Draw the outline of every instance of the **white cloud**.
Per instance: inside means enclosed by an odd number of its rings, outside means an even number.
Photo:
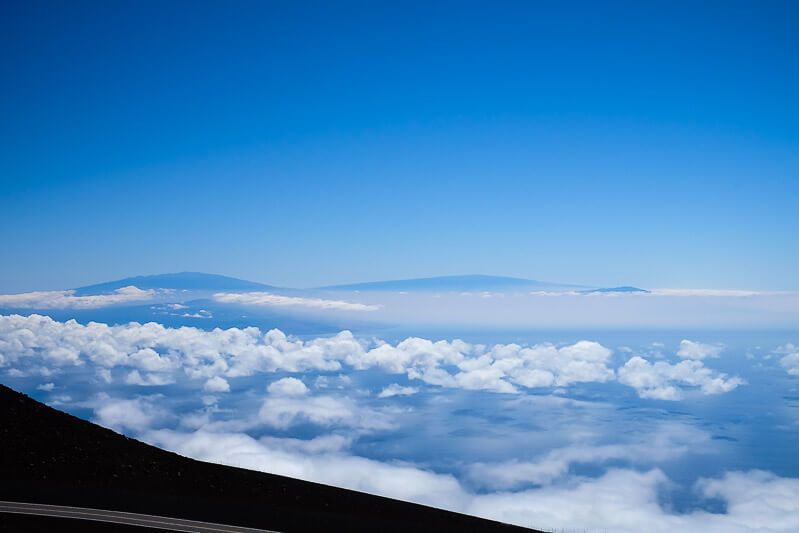
[[[641,398],[665,400],[678,400],[682,398],[683,392],[681,385],[699,388],[703,394],[709,395],[729,392],[745,382],[740,377],[729,377],[723,373],[719,373],[705,367],[702,361],[686,360],[673,365],[663,361],[658,361],[653,364],[639,356],[633,356],[623,367],[618,370],[619,382],[634,388]]]
[[[353,350],[363,350],[348,331],[332,337],[316,339],[306,342],[292,340],[276,329],[263,334],[256,328],[235,328],[206,331],[195,328],[168,328],[156,323],[139,324],[135,323],[113,326],[93,322],[83,325],[75,321],[59,322],[48,317],[34,314],[29,316],[12,315],[0,316],[0,352],[3,366],[21,369],[46,363],[61,367],[88,363],[108,369],[120,366],[147,372],[174,376],[179,369],[192,379],[207,379],[214,376],[235,377],[279,370],[297,372],[309,369],[324,370],[337,370],[341,368],[340,359]]]
[[[290,452],[295,452],[305,454],[316,454],[340,452],[346,451],[351,445],[353,440],[352,436],[341,435],[337,434],[325,434],[311,439],[281,438],[266,436],[258,439],[260,443],[272,449]]]
[[[269,397],[264,401],[258,416],[263,423],[278,429],[285,429],[297,423],[305,422],[321,426],[359,426],[362,421],[357,415],[355,405],[348,400],[330,396],[310,397],[299,398],[298,397]]]
[[[514,459],[493,463],[463,463],[444,474],[410,462],[371,459],[355,455],[353,441],[365,432],[395,429],[395,420],[382,411],[367,408],[348,397],[313,394],[300,380],[289,377],[271,382],[266,399],[251,412],[235,412],[238,419],[214,421],[214,401],[194,413],[178,417],[166,410],[170,404],[158,396],[123,399],[101,396],[91,403],[97,422],[190,457],[306,479],[539,528],[629,532],[645,530],[655,532],[680,531],[708,533],[756,531],[796,531],[799,514],[799,481],[761,472],[729,472],[716,478],[703,480],[696,484],[696,499],[714,498],[726,505],[726,512],[677,514],[663,507],[662,497],[674,484],[656,465],[690,453],[712,453],[718,445],[707,432],[677,423],[663,423],[623,432],[615,442],[606,442],[607,435],[596,434],[589,427],[569,429],[569,444],[548,448],[528,459]],[[258,439],[241,432],[256,427],[261,435],[264,425],[283,431],[298,423],[331,429],[310,439],[265,436]],[[452,357],[461,362],[475,358],[475,364],[462,366],[465,373],[487,368],[519,350],[513,346],[504,358],[484,357],[498,347],[460,346],[470,357]],[[555,354],[572,363],[578,351],[580,360],[604,361],[605,355],[598,347],[587,345],[548,348],[542,353]],[[576,401],[548,396],[520,396],[504,399],[504,404],[536,406],[532,411],[556,404],[573,405]],[[574,473],[576,464],[601,466],[599,477],[583,477]],[[669,367],[703,368],[701,362],[688,360]],[[568,417],[559,417],[560,422],[571,428]]]
[[[468,491],[451,475],[424,470],[413,464],[382,462],[340,452],[345,442],[339,440],[328,443],[269,438],[260,440],[238,433],[214,433],[201,430],[193,433],[159,430],[144,433],[145,440],[187,456],[202,460],[279,474],[457,511],[524,526],[550,530],[605,531],[636,533],[644,530],[655,533],[678,531],[691,533],[794,532],[799,526],[799,480],[779,477],[763,472],[730,472],[719,478],[701,480],[696,484],[698,496],[720,498],[728,509],[723,513],[696,511],[685,514],[673,514],[660,505],[660,493],[672,483],[661,470],[610,469],[598,478],[573,477],[563,482],[528,490],[476,494]],[[602,449],[598,452],[585,451],[588,456],[603,455]]]
[[[347,311],[375,311],[379,309],[379,306],[335,300],[331,300],[315,298],[293,297],[279,295],[263,292],[250,292],[248,293],[218,293],[213,296],[214,300],[224,303],[230,303],[244,305],[267,306],[296,306],[307,307],[317,309]]]
[[[96,368],[96,375],[99,380],[107,384],[112,383],[113,379],[112,375],[110,370],[106,368]]]
[[[752,531],[799,531],[799,479],[782,478],[770,473],[756,470],[747,472],[729,472],[719,479],[702,479],[697,484],[697,489],[706,497],[719,498],[727,503],[727,515],[717,516],[711,515],[706,518],[719,532],[724,522],[729,523],[730,530],[736,529]]]
[[[602,291],[586,292],[569,290],[557,291],[532,291],[528,293],[533,296],[548,296],[585,297],[636,298],[658,296],[685,297],[748,297],[764,295],[772,295],[787,294],[784,292],[770,292],[734,289],[697,289],[675,288],[656,288],[645,291],[627,292]]]
[[[188,327],[168,328],[156,323],[134,323],[112,326],[93,322],[83,325],[75,321],[57,322],[48,317],[34,314],[26,317],[18,315],[0,316],[0,365],[22,374],[34,372],[34,368],[52,365],[60,369],[88,364],[103,368],[128,367],[125,383],[139,385],[162,385],[186,378],[205,381],[217,377],[229,379],[271,372],[341,371],[345,365],[357,370],[375,369],[397,374],[435,386],[516,394],[523,388],[564,387],[578,383],[602,383],[616,379],[615,371],[609,366],[612,351],[596,342],[580,341],[564,347],[546,343],[529,346],[515,344],[479,345],[458,340],[440,341],[411,337],[395,344],[356,339],[350,331],[343,331],[334,336],[303,340],[289,337],[279,330],[262,331],[256,327],[206,330]],[[677,365],[658,362],[653,366],[642,359],[634,359],[625,364],[622,382],[635,387],[643,397],[669,399],[680,398],[678,385],[697,386],[707,395],[733,390],[742,380],[713,372],[697,361],[687,360]]]
[[[435,342],[425,339],[411,337],[395,345],[383,343],[368,351],[356,352],[347,357],[347,362],[356,368],[378,367],[390,373],[405,373],[412,379],[417,379],[432,385],[510,393],[517,392],[516,385],[529,388],[570,385],[574,383],[595,381],[602,382],[613,379],[615,373],[607,367],[611,351],[596,342],[584,341],[558,348],[550,344],[544,344],[527,347],[515,344],[497,345],[490,348],[480,345],[473,345],[460,340]],[[452,375],[443,367],[457,367],[459,371]]]
[[[650,433],[642,435],[634,435],[630,441],[611,444],[598,444],[591,442],[577,443],[552,450],[532,461],[513,460],[496,463],[475,463],[469,466],[467,474],[473,485],[484,489],[501,490],[513,489],[527,485],[548,485],[568,474],[573,464],[592,464],[597,465],[609,462],[622,460],[638,465],[653,465],[659,462],[681,456],[702,444],[706,444],[710,439],[710,435],[692,427],[674,423],[662,423]],[[574,437],[580,438],[579,434]]]
[[[150,429],[169,418],[169,414],[155,403],[151,397],[141,397],[133,399],[124,399],[112,398],[102,393],[94,402],[95,421],[101,425],[121,432],[128,430],[139,432]]]
[[[676,289],[663,288],[659,289],[651,289],[650,295],[661,296],[690,297],[696,296],[703,297],[748,297],[769,294],[764,292],[758,291],[727,289]]]
[[[680,342],[680,346],[677,355],[682,358],[688,359],[701,360],[707,358],[711,358],[718,357],[722,350],[721,346],[707,344],[684,339]]]
[[[388,398],[400,395],[406,396],[415,394],[418,392],[418,388],[401,386],[399,384],[393,383],[383,389],[378,395],[379,398]]]
[[[260,442],[247,435],[238,433],[213,433],[202,431],[188,434],[171,431],[161,430],[149,432],[144,436],[146,440],[181,454],[202,460],[274,473],[351,489],[449,509],[461,508],[468,497],[454,477],[421,470],[413,465],[398,463],[385,463],[357,456],[335,453],[305,453],[294,447],[266,445],[275,443],[269,440]]]
[[[630,470],[611,470],[598,479],[577,480],[574,484],[552,486],[520,492],[488,494],[475,498],[468,507],[468,513],[519,525],[526,525],[547,530],[553,530],[566,527],[578,530],[595,531],[655,531],[662,530],[660,522],[666,517],[657,502],[657,490],[669,481],[661,471],[654,469],[647,472],[638,472]]]
[[[793,532],[799,527],[799,480],[779,477],[758,471],[728,473],[720,479],[701,480],[696,486],[699,494],[720,498],[726,505],[726,513],[712,513],[700,510],[685,514],[668,513],[659,503],[659,493],[670,485],[670,481],[658,468],[643,472],[617,469],[609,471],[599,478],[578,480],[574,483],[514,493],[499,493],[475,497],[467,512],[511,523],[553,530],[565,528],[580,531],[648,532],[661,533],[676,531],[694,533]]]
[[[209,319],[213,318],[213,314],[204,309],[200,309],[198,312],[192,313],[184,313],[179,316],[186,318],[200,318]]]
[[[484,390],[501,393],[516,393],[517,389],[512,384],[505,380],[506,374],[504,370],[498,366],[493,364],[491,357],[487,355],[464,360],[458,366],[461,371],[454,375],[450,383],[441,383],[447,386],[461,388],[468,390]],[[425,380],[426,376],[439,369],[431,369],[420,374],[419,378]],[[409,373],[409,377],[415,377],[413,373]]]
[[[175,360],[164,357],[150,347],[146,347],[138,350],[130,354],[127,361],[133,366],[145,371],[156,372],[167,372],[178,367],[179,363]]]
[[[286,396],[301,396],[306,395],[309,391],[308,387],[299,379],[291,377],[283,378],[269,384],[267,388],[268,392],[273,395]]]
[[[314,387],[318,389],[348,389],[352,384],[352,378],[345,374],[340,374],[336,376],[318,375],[314,381]]]
[[[148,386],[159,386],[168,385],[174,383],[173,378],[167,375],[161,374],[149,373],[141,374],[138,370],[134,369],[127,374],[124,380],[125,383],[129,385]]]
[[[48,403],[49,405],[56,406],[66,405],[72,402],[72,396],[61,394],[63,395],[56,395],[51,397]]]
[[[6,373],[11,377],[25,377],[37,375],[46,378],[50,377],[55,373],[48,368],[43,366],[34,366],[36,365],[27,367],[24,371],[20,369],[16,368],[9,368]]]
[[[393,427],[389,419],[382,413],[361,407],[349,398],[324,395],[320,396],[309,396],[309,390],[301,380],[289,377],[272,382],[268,388],[269,396],[264,401],[258,413],[258,420],[266,425],[283,430],[297,423],[309,423],[320,426],[333,426],[366,429],[388,429]]]
[[[503,369],[514,383],[530,388],[554,386],[565,386],[582,382],[605,382],[614,379],[614,371],[607,367],[612,352],[601,344],[589,341],[580,341],[574,344],[558,348],[550,344],[543,344],[525,348],[515,344],[495,346],[489,353],[496,360],[495,365]]]
[[[50,382],[48,383],[41,384],[36,387],[37,390],[48,392],[52,391],[55,387],[55,383]]]
[[[208,379],[203,386],[203,390],[207,392],[230,392],[230,386],[227,380],[219,376],[215,376]]]
[[[128,286],[117,289],[111,294],[76,296],[75,290],[55,291],[43,291],[5,295],[0,295],[0,307],[34,309],[58,309],[71,308],[84,309],[104,307],[119,304],[147,300],[151,299],[157,295],[159,291],[153,289],[143,290],[133,286]]]
[[[789,375],[795,376],[799,376],[799,349],[794,345],[789,343],[778,348],[776,352],[778,354],[785,354],[780,359],[780,363],[781,365]]]

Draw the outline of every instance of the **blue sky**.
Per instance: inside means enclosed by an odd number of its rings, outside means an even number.
[[[0,103],[0,291],[55,289],[131,275],[186,270],[217,272],[281,285],[304,286],[393,278],[478,272],[598,285],[774,289],[796,289],[799,171],[796,4],[791,2],[647,3],[470,2],[466,3],[238,3],[27,3],[4,3],[0,17],[2,92]]]

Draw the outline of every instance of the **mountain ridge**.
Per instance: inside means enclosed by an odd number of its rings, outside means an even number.
[[[75,289],[77,295],[94,294],[98,292],[110,292],[126,286],[135,286],[140,289],[208,290],[281,290],[281,287],[241,279],[223,275],[187,271],[183,272],[136,276],[84,286]]]
[[[591,293],[644,293],[649,291],[631,286],[604,287],[545,281],[525,278],[479,274],[453,275],[337,284],[308,288],[295,288],[283,287],[221,275],[198,272],[179,272],[172,273],[136,276],[84,286],[74,289],[77,296],[110,293],[127,286],[134,286],[140,289],[164,289],[211,292],[216,291],[245,292],[261,291],[294,294],[321,292],[332,292],[361,291],[368,292],[405,291],[409,292],[456,291],[464,292],[522,290],[557,291],[574,291],[586,294]]]
[[[591,289],[582,291],[581,292],[585,294],[606,293],[604,294],[621,293],[627,294],[634,293],[649,293],[652,291],[631,286],[620,286],[616,287],[612,287]]]
[[[520,288],[538,288],[587,289],[591,287],[582,285],[549,282],[523,278],[477,274],[438,276],[433,277],[404,279],[329,285],[315,288],[319,290],[337,291],[348,290],[381,291],[390,290],[412,290],[416,291],[433,290],[480,290]]]

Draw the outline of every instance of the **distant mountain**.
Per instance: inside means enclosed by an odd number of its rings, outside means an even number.
[[[573,290],[587,288],[583,286],[545,282],[534,280],[519,278],[482,275],[460,275],[456,276],[448,276],[412,279],[381,281],[319,287],[318,290],[341,291],[472,291],[526,289]]]
[[[77,295],[95,294],[110,292],[126,286],[135,286],[141,289],[156,289],[160,288],[180,290],[201,291],[217,291],[221,290],[236,291],[264,291],[280,289],[270,285],[219,275],[196,272],[182,272],[156,275],[139,276],[81,287],[75,290]]]
[[[579,291],[585,294],[596,293],[647,293],[651,292],[648,290],[630,286],[621,286],[619,287],[601,288]]]
[[[357,283],[326,286],[306,290],[285,288],[220,275],[195,272],[174,273],[131,277],[123,279],[76,288],[76,296],[109,293],[120,288],[133,285],[141,289],[169,289],[191,291],[230,291],[234,292],[257,291],[279,292],[285,294],[301,294],[316,291],[355,291],[430,292],[435,291],[454,292],[502,291],[521,290],[556,291],[578,291],[585,294],[594,293],[643,293],[650,292],[636,287],[626,286],[603,288],[597,288],[580,285],[548,282],[521,278],[484,275],[460,275]]]

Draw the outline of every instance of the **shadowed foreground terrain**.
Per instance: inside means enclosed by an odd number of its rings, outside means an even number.
[[[68,505],[148,514],[283,531],[481,531],[532,531],[521,528],[419,505],[281,476],[197,461],[145,444],[49,407],[0,384],[0,500]],[[147,529],[47,518],[14,516],[0,513],[0,531],[80,530],[85,531],[143,531]]]

